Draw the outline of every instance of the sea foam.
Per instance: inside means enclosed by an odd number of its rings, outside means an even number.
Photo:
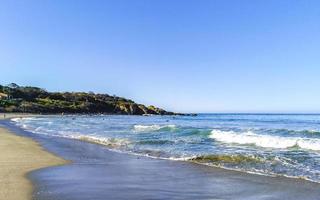
[[[12,118],[11,121],[16,122],[20,122],[21,120],[21,118]]]
[[[167,129],[172,130],[176,128],[176,126],[174,125],[134,125],[133,129],[135,130],[133,131],[140,132],[144,132],[157,131],[163,129]]]
[[[212,130],[209,137],[215,140],[221,142],[226,143],[243,144],[241,145],[250,144],[255,145],[260,147],[269,148],[274,148],[283,149],[292,147],[296,146],[305,149],[313,150],[317,151],[320,150],[320,140],[316,139],[296,137],[285,137],[269,135],[258,135],[251,131],[246,132],[242,133],[238,133],[233,131]]]
[[[109,138],[98,137],[92,136],[78,135],[80,136],[75,136],[71,137],[71,138],[80,140],[89,142],[103,145],[111,147],[117,147],[126,146],[130,144],[131,142],[127,139]]]

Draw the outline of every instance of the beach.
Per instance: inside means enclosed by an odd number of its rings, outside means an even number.
[[[3,187],[1,187],[0,199],[13,199],[54,200],[58,199],[71,200],[82,200],[93,199],[97,200],[112,199],[235,199],[255,200],[279,199],[317,199],[320,195],[320,184],[301,179],[278,176],[266,176],[251,174],[188,162],[153,158],[125,153],[106,145],[97,144],[90,142],[60,137],[53,137],[49,135],[32,133],[16,126],[10,119],[0,120],[0,137],[1,167],[0,174]],[[14,115],[19,118],[22,116]]]
[[[161,159],[157,159],[139,155],[134,155],[122,152],[105,145],[95,144],[69,138],[55,137],[45,134],[37,134],[24,130],[8,120],[1,120],[0,125],[6,129],[1,128],[1,150],[3,154],[1,163],[7,163],[2,165],[1,173],[6,172],[2,169],[10,170],[9,174],[12,178],[3,177],[8,173],[1,174],[1,180],[11,182],[1,189],[2,193],[1,199],[8,199],[10,191],[13,199],[56,200],[82,200],[93,199],[97,200],[112,199],[197,199],[275,200],[292,199],[317,200],[320,195],[320,184],[300,179],[277,176],[273,177],[251,174],[202,165],[190,162]],[[70,160],[69,164],[63,166],[64,160]],[[8,167],[9,156],[12,161]],[[62,165],[54,167],[47,167],[53,165]],[[44,149],[52,153],[47,153]],[[41,144],[42,148],[37,144]]]
[[[32,191],[33,191],[31,182],[26,178],[26,174],[34,170],[50,166],[63,165],[66,161],[46,151],[36,142],[29,138],[18,136],[4,128],[0,127],[0,181],[1,185],[0,192],[0,199],[13,200],[22,200],[31,199]]]
[[[0,120],[2,119],[6,119],[19,118],[32,117],[41,116],[38,114],[22,113],[0,113]]]
[[[319,88],[320,61],[318,53],[320,49],[320,1],[276,1],[170,0],[95,0],[89,1],[45,0],[11,1],[1,1],[0,12],[0,74],[0,200],[320,200],[320,100]]]

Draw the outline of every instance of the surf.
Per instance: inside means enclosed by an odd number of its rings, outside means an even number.
[[[220,142],[232,144],[249,145],[254,145],[258,147],[268,148],[283,149],[291,148],[296,147],[309,150],[320,151],[320,139],[314,138],[291,137],[287,137],[270,135],[260,135],[255,133],[251,131],[244,132],[226,131],[216,130],[212,130],[209,136],[210,138]]]

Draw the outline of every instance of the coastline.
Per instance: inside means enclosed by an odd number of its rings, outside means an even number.
[[[188,162],[157,159],[113,151],[101,145],[89,143],[82,141],[63,138],[57,138],[53,141],[47,136],[36,136],[46,148],[60,156],[72,161],[71,165],[66,165],[56,168],[49,168],[33,171],[29,177],[35,185],[37,193],[34,193],[35,200],[57,199],[70,200],[84,200],[93,199],[97,200],[114,199],[182,199],[186,200],[201,199],[272,200],[294,199],[299,200],[316,200],[320,195],[320,184],[299,179],[295,179],[283,177],[273,177],[257,175],[211,167]]]
[[[0,120],[2,120],[16,118],[32,117],[41,116],[41,114],[37,114],[23,113],[0,113]]]
[[[0,126],[0,181],[1,185],[0,192],[0,199],[13,200],[20,200],[31,199],[33,188],[33,186],[29,179],[27,179],[27,174],[34,170],[52,166],[62,165],[67,163],[67,161],[52,154],[43,149],[37,142],[29,138],[17,135],[13,132],[5,128]],[[14,114],[10,114],[6,116],[6,118],[19,117],[24,117],[28,115]]]
[[[107,197],[111,199],[233,199],[245,200],[287,199],[316,200],[320,195],[320,184],[298,179],[282,177],[272,177],[250,174],[217,168],[188,162],[156,159],[123,153],[113,151],[104,146],[83,141],[64,138],[60,138],[43,135],[33,134],[14,125],[7,120],[0,120],[0,126],[4,127],[17,135],[27,136],[27,138],[40,144],[45,149],[64,159],[72,161],[72,164],[55,167],[51,167],[31,170],[27,175],[29,187],[33,186],[32,199],[37,200],[57,199],[70,200],[76,199],[81,200],[93,199],[98,200],[103,200]],[[30,197],[30,187],[28,195]],[[13,117],[21,117],[17,115]]]

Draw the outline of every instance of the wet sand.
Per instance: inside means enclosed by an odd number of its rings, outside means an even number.
[[[26,132],[17,127],[13,126],[7,121],[4,125],[19,134],[28,136],[39,142],[48,150],[68,160],[72,160],[72,164],[56,167],[47,168],[30,172],[28,177],[33,183],[35,187],[33,195],[33,199],[38,200],[81,200],[130,199],[215,199],[258,200],[286,200],[292,199],[315,200],[319,199],[320,193],[320,184],[297,179],[293,179],[282,177],[269,177],[225,170],[217,168],[205,166],[193,163],[154,159],[110,151],[104,146],[69,139],[59,138],[55,138],[43,135],[38,135]]]
[[[35,114],[21,113],[0,113],[0,120],[3,119],[19,118],[20,117],[30,117],[39,116],[39,114]]]
[[[66,162],[62,159],[57,157],[52,154],[47,152],[40,147],[37,143],[29,138],[27,138],[15,135],[7,130],[0,127],[0,195],[0,199],[13,200],[22,200],[31,199],[32,189],[32,185],[26,177],[27,173],[33,170],[55,165],[60,165]]]

